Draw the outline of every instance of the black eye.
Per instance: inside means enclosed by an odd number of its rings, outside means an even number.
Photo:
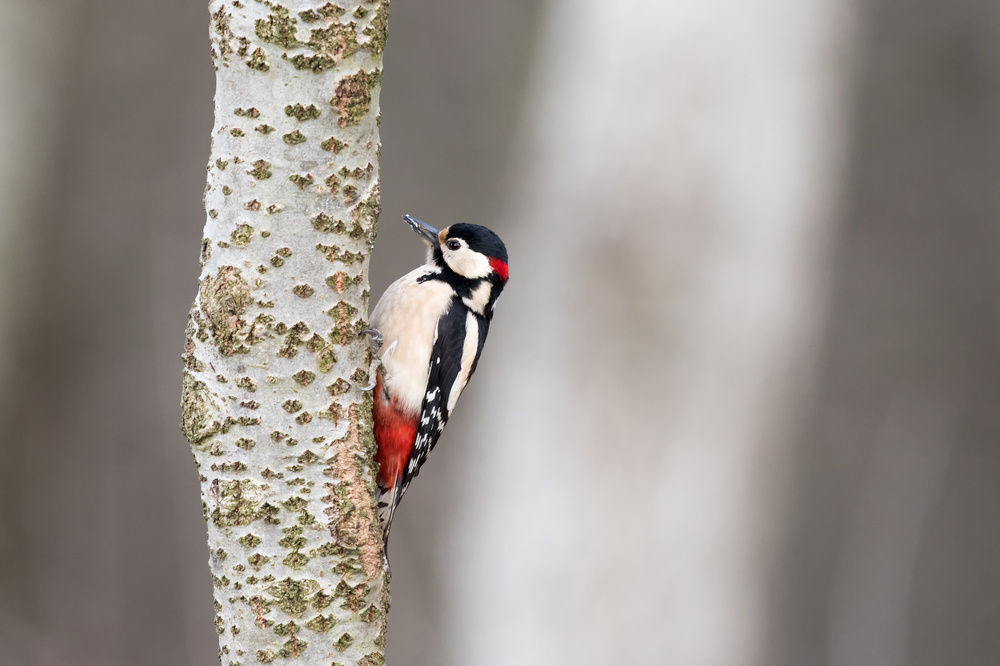
[[[459,240],[451,239],[446,244],[447,248],[453,251],[457,251],[461,248],[461,244]]]

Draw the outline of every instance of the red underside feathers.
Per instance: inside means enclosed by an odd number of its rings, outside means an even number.
[[[382,372],[378,371],[377,375],[373,406],[374,430],[377,447],[375,460],[379,465],[378,475],[380,485],[386,488],[392,488],[396,482],[397,476],[402,474],[409,457],[416,435],[418,420],[418,412],[406,413],[399,408],[398,401],[387,399],[383,385]]]

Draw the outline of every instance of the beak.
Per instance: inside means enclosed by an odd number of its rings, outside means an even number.
[[[439,230],[407,214],[403,214],[403,218],[410,228],[428,242],[435,246],[439,241],[438,236]]]

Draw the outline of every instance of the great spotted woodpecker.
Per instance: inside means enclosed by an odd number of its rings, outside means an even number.
[[[386,544],[396,506],[438,440],[462,392],[478,364],[492,318],[494,305],[508,278],[508,257],[505,245],[494,232],[482,226],[460,223],[439,230],[406,214],[403,220],[429,245],[425,264],[396,280],[385,292],[372,312],[370,324],[381,339],[381,361],[374,388],[374,431],[377,448],[377,503]]]

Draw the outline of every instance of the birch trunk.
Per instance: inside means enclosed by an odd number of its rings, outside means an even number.
[[[367,267],[380,207],[378,176],[378,105],[388,1],[362,3],[290,1],[284,5],[256,0],[210,2],[213,55],[217,73],[216,118],[205,201],[208,215],[202,245],[202,275],[188,325],[184,361],[182,430],[192,445],[200,475],[209,546],[222,663],[267,663],[280,658],[298,658],[302,664],[384,664],[388,582],[373,495],[371,400],[359,387],[368,384],[372,356],[364,332],[369,299]]]

